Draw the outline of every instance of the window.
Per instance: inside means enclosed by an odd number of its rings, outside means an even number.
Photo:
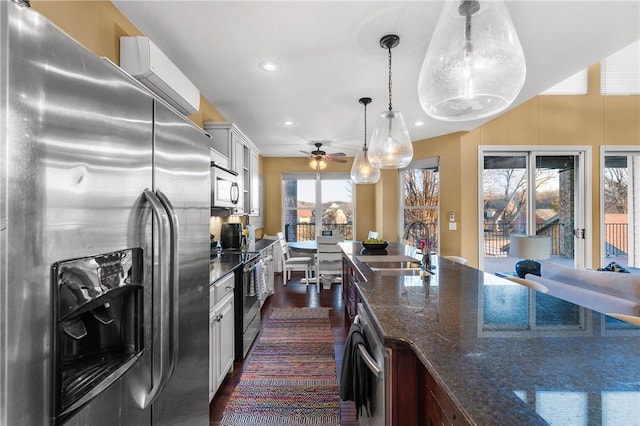
[[[640,94],[640,40],[631,44],[611,55],[601,61],[600,75],[601,95],[636,95]],[[542,92],[541,95],[586,95],[588,90],[588,69],[584,69],[562,81],[554,86]]]
[[[428,159],[412,161],[407,168],[400,170],[400,201],[402,212],[400,221],[402,239],[415,246],[419,246],[419,241],[423,239],[427,240],[431,251],[439,252],[439,183],[438,158],[428,158]]]
[[[329,232],[346,240],[353,240],[353,209],[352,200],[353,188],[349,173],[283,173],[283,198],[282,220],[286,241],[301,241],[314,240],[319,234]]]
[[[541,235],[551,237],[551,261],[583,268],[587,259],[585,238],[590,238],[585,231],[585,207],[586,203],[584,186],[586,181],[584,164],[587,151],[556,147],[552,151],[528,150],[524,147],[514,147],[509,151],[501,151],[503,147],[485,146],[480,156],[481,211],[480,236],[481,269],[493,273],[498,272],[509,274],[514,271],[514,265],[519,259],[509,256],[510,238],[512,234]]]
[[[602,216],[601,227],[602,267],[614,261],[631,272],[640,274],[640,233],[638,227],[640,216],[640,150],[629,147],[603,147],[603,159],[604,163],[602,181]]]
[[[586,95],[587,91],[588,69],[584,69],[552,87],[541,93],[543,95]]]
[[[636,95],[640,94],[640,39],[601,61],[601,95]]]

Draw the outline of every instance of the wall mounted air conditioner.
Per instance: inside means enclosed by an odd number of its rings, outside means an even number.
[[[162,51],[147,37],[141,36],[120,37],[120,67],[137,79],[148,88],[183,114],[188,115],[198,112],[200,105],[200,93],[198,89]]]

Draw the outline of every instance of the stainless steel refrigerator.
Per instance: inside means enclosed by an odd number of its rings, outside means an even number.
[[[7,1],[0,1],[0,392],[0,424],[5,426],[68,425],[208,425],[208,287],[210,183],[208,136],[111,63],[92,54],[36,12]]]

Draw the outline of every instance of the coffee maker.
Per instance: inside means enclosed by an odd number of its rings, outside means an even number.
[[[240,249],[241,245],[242,231],[242,223],[223,223],[221,227],[220,240],[223,249]]]

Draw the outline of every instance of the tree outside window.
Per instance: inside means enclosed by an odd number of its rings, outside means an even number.
[[[410,166],[400,171],[402,190],[401,196],[402,202],[402,220],[403,238],[406,244],[420,247],[420,240],[425,240],[432,251],[439,252],[439,173],[436,159],[427,159],[425,164],[416,162],[414,167]]]

